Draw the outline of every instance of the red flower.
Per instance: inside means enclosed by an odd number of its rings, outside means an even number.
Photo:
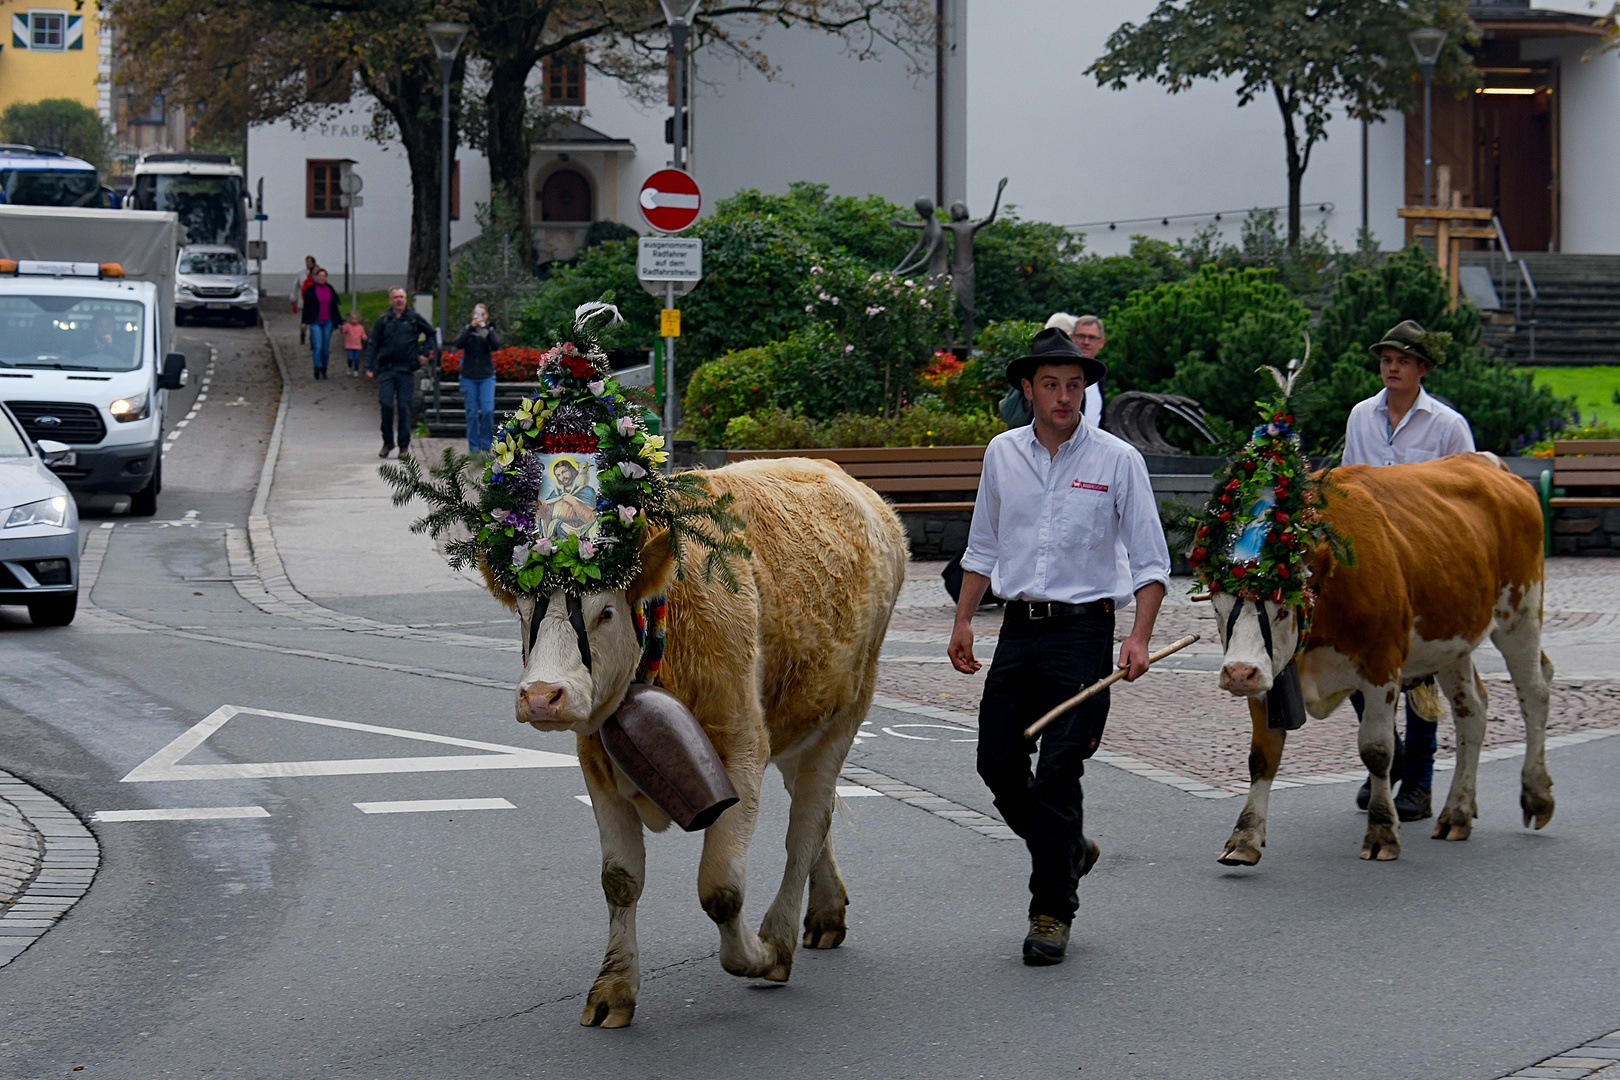
[[[1235,565],[1232,569],[1233,576],[1237,578],[1243,578],[1246,574],[1246,570],[1244,566],[1240,565]]]
[[[1288,568],[1286,565],[1280,565],[1276,568],[1280,577],[1286,580],[1291,576]]]
[[[1220,503],[1229,505],[1231,502],[1231,496],[1228,494],[1222,494],[1218,500]]]
[[[1289,515],[1283,511],[1278,511],[1275,515],[1275,521],[1280,524],[1286,524],[1289,520]]]
[[[566,356],[561,359],[564,365],[572,376],[578,378],[588,378],[596,374],[596,370],[589,360],[581,356]]]
[[[1280,589],[1274,589],[1271,595],[1272,602],[1280,604],[1283,602],[1283,595]]]
[[[1232,515],[1229,511],[1221,511],[1217,516],[1218,521],[1222,523],[1230,523]]]
[[[1191,562],[1201,562],[1207,557],[1207,552],[1205,548],[1201,547],[1194,547],[1189,556]]]
[[[1244,467],[1246,471],[1252,473],[1256,467],[1256,462],[1251,459],[1244,461]]]
[[[1209,529],[1207,525],[1199,527],[1196,534],[1196,538],[1201,540],[1207,538],[1209,534]]]
[[[1285,418],[1284,414],[1280,412],[1273,415],[1272,420],[1274,422],[1284,422]]]
[[[1240,486],[1240,482],[1237,478],[1233,478],[1226,484],[1226,490],[1237,490]],[[1251,469],[1253,467],[1252,463],[1247,463]]]

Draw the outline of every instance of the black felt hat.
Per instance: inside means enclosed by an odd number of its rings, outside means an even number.
[[[1021,388],[1023,379],[1032,379],[1035,370],[1042,364],[1077,364],[1081,367],[1088,385],[1099,383],[1106,374],[1107,366],[1097,359],[1085,357],[1066,333],[1054,327],[1038,332],[1032,341],[1029,354],[1010,361],[1006,369],[1006,379],[1013,388]]]

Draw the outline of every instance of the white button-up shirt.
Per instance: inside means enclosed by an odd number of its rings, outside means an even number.
[[[1458,412],[1434,398],[1421,388],[1413,405],[1403,417],[1398,427],[1391,428],[1386,389],[1354,406],[1348,419],[1343,464],[1387,465],[1417,463],[1457,453],[1475,451],[1475,446],[1469,423]]]
[[[964,569],[990,577],[992,592],[1006,599],[1080,604],[1110,598],[1122,604],[1149,582],[1168,583],[1170,559],[1145,463],[1139,451],[1117,438],[1082,421],[1054,458],[1037,440],[1032,424],[996,435],[987,446],[967,546],[960,562]],[[1115,560],[1120,547],[1126,557]]]

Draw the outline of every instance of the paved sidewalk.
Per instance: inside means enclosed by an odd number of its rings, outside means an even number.
[[[48,795],[0,769],[0,967],[4,967],[46,933],[86,893],[99,866],[99,848],[93,836],[72,812]]]
[[[339,350],[326,381],[312,380],[309,348],[298,343],[297,317],[283,313],[267,313],[264,324],[278,347],[286,379],[287,415],[267,508],[276,545],[288,577],[301,594],[314,599],[430,593],[477,594],[480,585],[449,569],[429,538],[409,532],[409,524],[421,515],[421,506],[394,507],[378,471],[381,434],[375,381],[349,377]]]

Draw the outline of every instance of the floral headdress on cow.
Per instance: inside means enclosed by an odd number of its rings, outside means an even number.
[[[1277,383],[1278,395],[1258,404],[1260,421],[1245,444],[1215,475],[1214,495],[1194,519],[1195,531],[1189,558],[1199,589],[1257,601],[1268,600],[1294,610],[1300,621],[1300,645],[1316,599],[1309,582],[1309,560],[1319,544],[1326,543],[1336,558],[1352,566],[1355,560],[1347,542],[1322,518],[1319,508],[1331,483],[1325,474],[1313,478],[1296,432],[1290,403],[1297,380],[1309,361],[1309,339],[1304,359],[1291,362],[1287,376],[1269,365],[1265,367]]]
[[[613,378],[594,322],[611,315],[607,329],[623,320],[611,302],[583,303],[539,361],[539,387],[496,429],[491,458],[473,485],[470,456],[448,449],[426,476],[414,457],[380,468],[398,506],[420,497],[430,509],[411,529],[438,537],[459,525],[467,534],[448,541],[444,549],[452,568],[479,566],[495,585],[514,595],[544,596],[560,589],[572,594],[626,588],[640,571],[640,541],[649,526],[667,529],[679,576],[684,576],[684,551],[693,541],[706,549],[705,576],[738,588],[732,560],[750,557],[730,495],[714,496],[701,476],[660,472],[668,457],[664,437],[647,432],[642,403]]]

